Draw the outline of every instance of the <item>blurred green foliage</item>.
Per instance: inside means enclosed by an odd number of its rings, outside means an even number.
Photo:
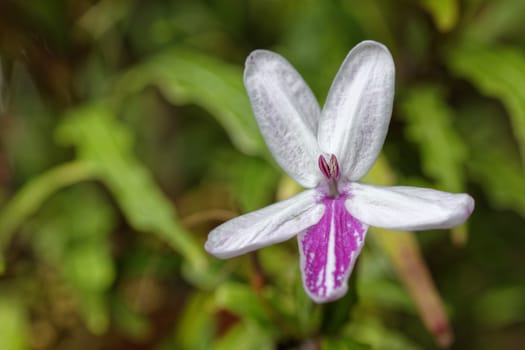
[[[0,2],[0,257],[0,349],[365,349],[433,349],[438,345],[421,320],[421,310],[396,269],[378,231],[371,232],[345,298],[330,305],[314,305],[304,293],[300,279],[296,244],[293,240],[238,258],[221,262],[207,255],[202,246],[210,229],[221,222],[274,201],[297,190],[274,164],[258,131],[242,83],[243,60],[252,49],[272,49],[286,56],[304,77],[321,103],[344,56],[358,42],[368,38],[385,43],[392,51],[398,72],[393,118],[381,161],[369,177],[377,183],[421,184],[453,192],[471,192],[477,207],[468,225],[468,240],[461,245],[441,231],[417,235],[429,268],[442,295],[455,335],[454,349],[515,349],[525,347],[525,234],[525,44],[523,33],[524,2],[517,0],[409,0],[339,1],[127,0],[34,1],[8,0]],[[455,230],[461,235],[465,241],[467,226]]]

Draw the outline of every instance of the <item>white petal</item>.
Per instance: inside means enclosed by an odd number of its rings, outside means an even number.
[[[227,258],[243,254],[265,246],[284,241],[292,237],[318,222],[324,213],[324,205],[318,202],[318,194],[316,190],[307,190],[292,198],[269,206],[254,212],[246,214],[226,222],[210,232],[205,248],[209,253],[220,258]]]
[[[262,50],[256,50],[250,54],[247,59],[244,75],[244,81],[258,125],[265,140],[277,163],[296,181],[303,186],[310,188],[316,186],[321,178],[321,174],[317,167],[317,162],[320,152],[315,135],[317,134],[317,127],[320,116],[320,108],[312,92],[298,73],[283,57],[273,52]]]
[[[342,173],[347,179],[354,181],[358,180],[366,174],[376,159],[382,147],[387,131],[391,116],[395,83],[395,70],[393,60],[389,51],[384,45],[371,41],[364,41],[352,49],[344,61],[331,86],[321,117],[318,137],[320,148],[327,153],[335,154],[340,164]]]
[[[456,194],[418,187],[384,187],[352,183],[348,186],[349,196],[345,204],[349,212],[358,219],[368,225],[397,230],[422,230],[451,228],[464,222],[470,215],[474,208],[474,199],[466,194]]]

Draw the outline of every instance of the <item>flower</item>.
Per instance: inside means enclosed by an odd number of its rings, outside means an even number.
[[[397,230],[419,230],[449,228],[463,223],[473,211],[474,201],[468,194],[455,194],[429,189],[403,186],[383,187],[357,183],[373,165],[383,145],[391,116],[395,83],[393,58],[385,45],[372,41],[363,41],[349,52],[333,82],[322,111],[309,88],[293,67],[281,55],[265,50],[256,50],[247,57],[244,80],[256,119],[267,145],[276,161],[289,176],[308,189],[289,199],[227,221],[210,232],[205,248],[211,254],[220,258],[234,257],[268,245],[284,241],[294,236],[298,237],[303,285],[309,296],[317,303],[332,301],[341,297],[347,292],[347,282],[364,242],[368,225]]]

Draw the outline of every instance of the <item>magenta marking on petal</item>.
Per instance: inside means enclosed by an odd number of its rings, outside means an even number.
[[[307,292],[315,302],[325,302],[334,300],[344,295],[347,289],[347,281],[363,245],[368,226],[350,215],[344,206],[344,202],[349,196],[345,194],[337,198],[326,197],[321,201],[325,206],[325,211],[319,222],[302,233],[298,235],[299,246],[301,254],[301,263],[303,283]]]

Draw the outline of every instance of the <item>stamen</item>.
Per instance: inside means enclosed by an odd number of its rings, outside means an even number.
[[[320,155],[318,159],[318,164],[321,171],[326,178],[329,179],[331,178],[331,168],[326,160],[323,155]]]
[[[339,196],[339,192],[337,186],[340,175],[340,170],[338,162],[336,156],[332,154],[330,157],[329,163],[326,159],[323,154],[319,156],[318,161],[319,168],[324,176],[328,181],[329,192],[329,196],[333,198],[337,198]]]
[[[336,156],[332,154],[330,157],[330,159],[328,163],[326,159],[323,155],[319,156],[318,160],[318,164],[320,169],[323,174],[328,180],[333,179],[337,180],[339,179],[340,171],[338,162]]]
[[[332,177],[336,179],[336,180],[339,179],[340,172],[339,167],[339,165],[336,157],[333,153],[330,158],[330,170]]]

